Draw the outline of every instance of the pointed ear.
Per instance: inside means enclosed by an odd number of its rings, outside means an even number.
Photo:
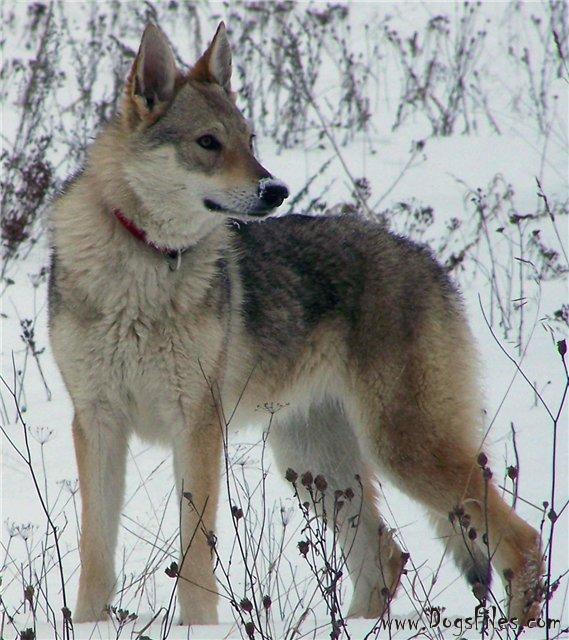
[[[162,114],[174,96],[177,78],[179,74],[169,42],[160,28],[153,24],[149,24],[144,31],[139,50],[131,71],[127,85],[127,99],[130,103],[131,111],[135,112],[140,119],[154,121]]]
[[[210,45],[195,65],[190,73],[190,78],[199,81],[219,84],[227,93],[231,94],[230,79],[231,81],[232,65],[231,50],[226,31],[224,22],[220,22],[214,37]]]

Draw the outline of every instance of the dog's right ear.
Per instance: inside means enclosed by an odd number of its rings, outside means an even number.
[[[153,24],[149,24],[144,31],[139,49],[127,82],[125,113],[128,123],[132,126],[141,121],[149,124],[157,120],[164,112],[174,97],[177,80],[180,76],[171,47],[166,37],[160,28]]]

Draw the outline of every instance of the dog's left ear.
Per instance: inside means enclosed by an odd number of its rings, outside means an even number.
[[[230,95],[232,95],[230,83],[232,70],[232,61],[230,44],[229,43],[224,22],[221,22],[210,45],[191,70],[190,74],[190,78],[197,81],[214,83],[218,84]]]

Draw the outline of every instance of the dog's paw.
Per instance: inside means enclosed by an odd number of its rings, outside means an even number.
[[[506,577],[510,594],[509,611],[509,616],[516,619],[521,627],[526,626],[531,620],[536,620],[540,617],[545,594],[545,587],[542,577],[544,569],[542,562],[528,559],[523,568],[517,575],[511,572]]]
[[[193,615],[187,615],[181,614],[179,619],[178,624],[182,626],[207,625],[214,625],[218,624],[218,619],[217,612],[209,615],[199,615],[201,616]]]
[[[354,592],[347,616],[351,618],[379,619],[383,616],[387,607],[386,600],[382,597],[378,588],[365,588],[361,587]]]
[[[218,624],[217,606],[208,606],[202,603],[202,606],[197,606],[198,603],[194,603],[190,604],[186,603],[180,607],[180,611],[179,624],[188,626],[191,625],[214,625]]]
[[[88,601],[78,601],[77,605],[74,611],[72,611],[71,615],[73,623],[100,622],[108,619],[108,614],[106,605],[100,606],[91,605]]]

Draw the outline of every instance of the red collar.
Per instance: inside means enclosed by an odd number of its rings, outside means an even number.
[[[114,208],[113,207],[112,212],[116,218],[127,231],[136,238],[141,241],[147,246],[156,252],[161,254],[170,259],[177,259],[189,248],[179,249],[173,249],[161,246],[148,239],[147,234],[144,230],[137,226],[133,221],[126,217],[120,209]]]

